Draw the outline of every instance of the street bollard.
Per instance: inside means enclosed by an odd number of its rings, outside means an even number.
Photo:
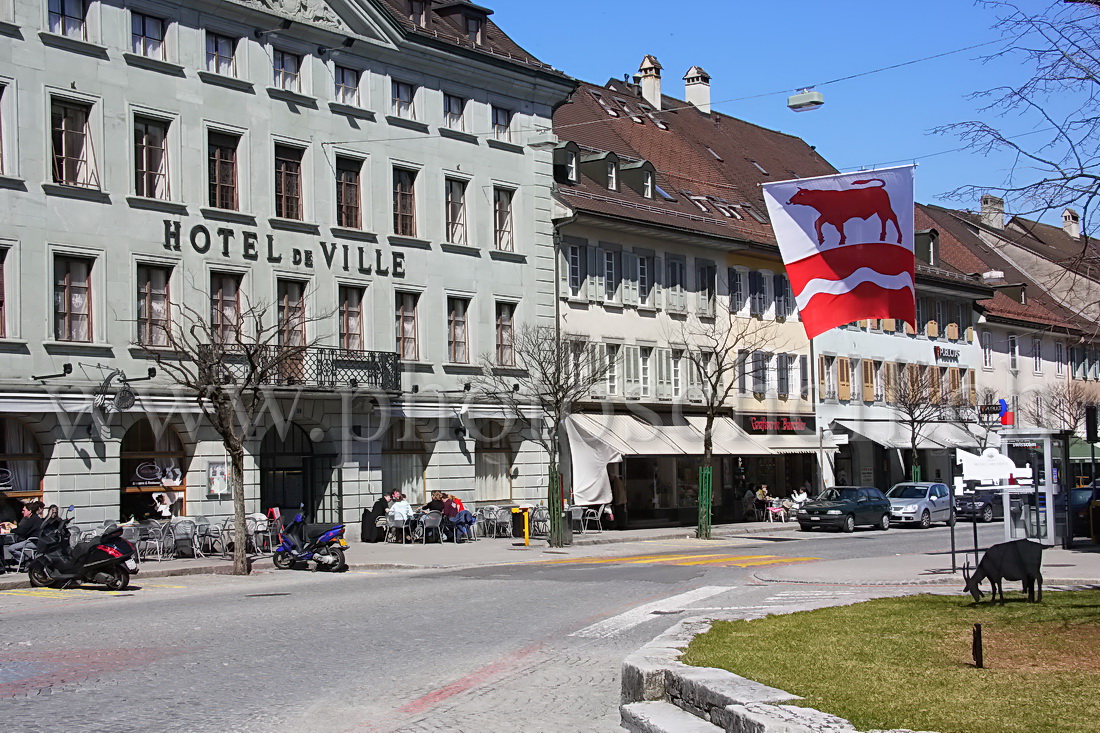
[[[972,654],[975,665],[979,669],[984,668],[984,653],[982,639],[982,627],[981,623],[975,623],[973,629]]]

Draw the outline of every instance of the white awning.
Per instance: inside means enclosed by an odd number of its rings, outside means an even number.
[[[836,423],[866,439],[888,448],[907,449],[911,448],[911,438],[909,428],[895,421],[880,421],[842,420],[837,419]],[[916,449],[939,449],[943,447],[941,444],[928,438],[929,426],[923,426],[919,432]]]
[[[960,425],[948,423],[931,423],[921,428],[922,435],[926,435],[946,448],[979,448],[979,442],[975,435]]]
[[[721,455],[769,455],[774,452],[767,446],[746,432],[733,420],[727,417],[717,417],[712,426],[712,445],[714,453]],[[706,426],[706,416],[691,415],[686,417],[688,424],[702,436]]]
[[[606,442],[623,455],[680,455],[688,453],[690,448],[694,454],[694,443],[686,436],[673,436],[670,428],[650,425],[631,415],[579,414],[570,417],[588,433]],[[698,436],[698,453],[702,453],[702,438]]]
[[[816,453],[820,449],[833,451],[837,449],[835,442],[828,436],[823,436],[819,444],[818,438],[814,435],[795,434],[793,435],[769,435],[765,437],[767,447],[777,453],[783,454],[806,453]]]

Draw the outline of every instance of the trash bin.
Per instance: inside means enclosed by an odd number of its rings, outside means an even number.
[[[563,546],[571,546],[573,533],[572,528],[571,514],[568,509],[564,509],[561,518],[562,533],[561,537]]]
[[[524,538],[524,531],[526,521],[529,535],[530,507],[514,507],[511,509],[512,515],[512,538]]]

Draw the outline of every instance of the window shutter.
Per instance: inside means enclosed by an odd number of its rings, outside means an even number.
[[[603,264],[604,264],[603,251],[601,248],[591,246],[587,248],[588,256],[588,298],[590,302],[602,302],[604,293]]]
[[[593,361],[592,369],[592,373],[597,374],[604,374],[605,376],[594,383],[591,387],[590,391],[593,397],[603,397],[606,393],[606,374],[607,352],[606,344],[597,342],[589,353]]]
[[[849,358],[843,357],[838,357],[837,362],[838,378],[837,382],[838,386],[838,399],[843,401],[850,400],[851,396],[851,375]]]
[[[966,380],[968,384],[969,392],[969,402],[971,406],[977,406],[976,374],[974,370],[966,370]]]
[[[931,367],[922,367],[925,369],[931,369],[928,380],[929,386],[929,399],[932,404],[940,404],[940,380],[938,367],[933,366]]]
[[[671,351],[668,349],[660,349],[656,351],[657,357],[657,371],[658,375],[657,394],[658,399],[668,399],[671,395]]]
[[[824,399],[826,390],[825,357],[819,355],[817,366],[818,392],[818,399]]]
[[[926,325],[926,335],[930,338],[938,338],[939,334],[939,326],[938,322],[934,320],[929,320]]]
[[[862,367],[862,374],[863,380],[862,397],[864,401],[873,402],[875,396],[874,391],[874,361],[870,359],[864,359],[861,361]]]
[[[622,266],[622,301],[624,305],[638,305],[639,301],[639,277],[638,256],[632,253],[623,252],[621,256]]]
[[[570,262],[570,255],[576,245],[571,245],[563,242],[559,250],[560,295],[565,296],[574,296],[576,295],[571,286],[570,277],[571,273]]]
[[[640,347],[636,346],[628,346],[623,348],[625,349],[625,381],[628,397],[637,397],[640,391]]]
[[[946,329],[946,338],[953,341],[957,341],[959,337],[959,327],[957,323],[953,322],[947,324]]]
[[[870,327],[870,319],[861,319],[858,323],[860,329],[864,330],[868,330]]]
[[[786,292],[784,282],[785,276],[781,274],[774,274],[772,277],[774,300],[775,307],[774,312],[776,318],[785,318],[787,312],[786,301]]]
[[[727,271],[727,277],[729,293],[729,312],[734,313],[739,312],[743,306],[745,294],[740,272],[736,268],[730,267]]]
[[[790,390],[790,380],[789,357],[785,354],[779,354],[777,358],[777,395],[780,397],[788,397]]]
[[[663,260],[659,257],[655,257],[651,260],[653,264],[651,276],[652,281],[651,285],[652,291],[652,296],[650,304],[655,308],[661,308],[662,292],[662,285],[664,278],[663,269]]]
[[[807,355],[799,355],[799,362],[800,384],[800,397],[803,399],[809,399],[809,394],[810,375],[809,372],[809,360]]]
[[[895,319],[882,319],[881,323],[881,327],[884,332],[893,332],[896,328]]]
[[[949,370],[949,387],[950,399],[952,403],[962,400],[962,390],[961,373],[959,367],[951,367]]]

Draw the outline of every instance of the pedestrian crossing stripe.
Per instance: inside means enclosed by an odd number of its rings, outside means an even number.
[[[699,566],[722,567],[748,567],[813,561],[820,559],[815,557],[787,557],[771,555],[755,555],[697,554],[681,554],[643,555],[620,557],[592,557],[547,561],[540,564],[555,565],[626,565],[630,564],[678,566],[685,567]]]

